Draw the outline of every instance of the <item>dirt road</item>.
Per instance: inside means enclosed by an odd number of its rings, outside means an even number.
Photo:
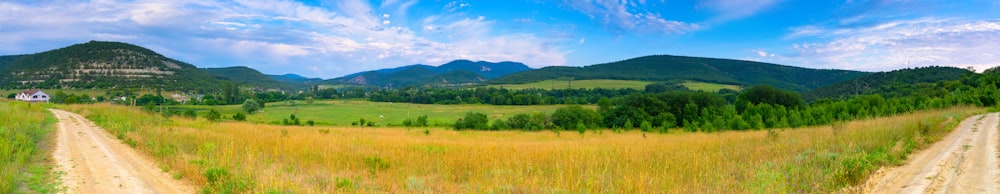
[[[57,170],[65,173],[60,178],[68,193],[195,193],[195,188],[172,179],[170,175],[162,171],[150,160],[145,158],[128,146],[113,138],[106,132],[81,116],[77,114],[59,110],[49,109],[58,119],[57,143],[53,157],[57,163]]]
[[[978,115],[966,119],[951,133],[927,149],[910,156],[909,160],[904,165],[880,170],[860,189],[865,193],[1000,193],[1000,165],[997,152],[1000,139],[998,131],[998,124],[1000,120],[997,113],[983,115]]]

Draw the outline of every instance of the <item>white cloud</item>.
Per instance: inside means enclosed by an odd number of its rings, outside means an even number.
[[[333,7],[315,7],[292,1],[264,1],[244,0],[222,1],[183,0],[171,1],[141,0],[106,0],[102,1],[39,2],[25,3],[1,1],[0,8],[0,19],[3,23],[0,29],[0,52],[14,54],[44,51],[90,40],[110,40],[127,42],[147,47],[166,55],[203,67],[247,65],[268,73],[296,73],[308,76],[329,78],[359,71],[418,63],[435,65],[458,59],[497,61],[519,61],[535,67],[566,64],[565,52],[548,38],[529,33],[506,32],[498,35],[494,22],[481,16],[471,18],[463,13],[447,13],[431,16],[421,16],[415,23],[409,24],[406,13],[417,1],[386,1],[374,9],[367,0],[336,1]],[[456,10],[472,5],[456,0],[453,6]]]
[[[610,27],[617,31],[622,32],[664,33],[669,34],[681,34],[699,29],[701,27],[697,24],[689,23],[664,19],[659,13],[644,11],[638,11],[637,9],[642,7],[642,5],[631,4],[626,1],[604,0],[565,0],[565,4],[574,9],[588,15],[591,19],[598,20],[606,26]]]
[[[698,5],[717,13],[717,15],[706,23],[718,23],[752,16],[780,2],[780,0],[701,0]]]
[[[918,66],[928,66],[932,65],[962,67],[973,66],[980,70],[990,67],[1000,65],[1000,54],[996,54],[996,49],[1000,47],[1000,20],[976,20],[922,18],[918,19],[891,21],[860,28],[826,29],[816,27],[815,33],[797,33],[805,37],[832,37],[826,41],[801,43],[792,45],[792,54],[787,55],[789,61],[799,63],[806,66],[879,71]]]

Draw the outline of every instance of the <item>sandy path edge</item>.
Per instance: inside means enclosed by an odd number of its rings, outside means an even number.
[[[926,149],[910,155],[906,163],[900,166],[881,168],[868,179],[865,183],[842,191],[848,193],[1000,193],[1000,163],[998,163],[998,151],[1000,144],[1000,114],[996,113],[989,114],[977,115],[965,119],[950,133]]]
[[[144,157],[130,147],[120,142],[102,129],[80,115],[56,109],[49,109],[58,120],[55,151],[53,151],[53,157],[56,163],[55,171],[66,173],[59,177],[67,193],[193,193],[197,191],[193,186],[171,178],[169,174],[162,171],[153,160]]]

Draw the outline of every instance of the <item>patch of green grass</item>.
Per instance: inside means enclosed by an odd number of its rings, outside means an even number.
[[[0,100],[0,193],[16,193],[27,192],[48,193],[57,192],[59,183],[55,181],[55,174],[48,169],[52,168],[49,160],[52,143],[55,120],[42,104],[30,104],[16,101]]]
[[[495,105],[446,105],[374,102],[359,100],[318,100],[311,104],[305,104],[299,101],[294,106],[284,102],[267,103],[263,111],[247,115],[247,121],[253,123],[280,124],[282,120],[293,114],[302,121],[314,120],[316,125],[335,126],[348,126],[362,118],[368,121],[375,122],[377,126],[401,125],[407,117],[413,119],[423,115],[428,115],[428,124],[432,126],[450,126],[459,118],[463,117],[468,112],[478,112],[486,114],[493,120],[497,118],[505,119],[516,114],[540,112],[551,114],[557,109],[566,105],[499,106]],[[171,106],[171,110],[178,109],[191,109],[198,110],[200,114],[210,109],[215,108],[222,113],[224,118],[230,118],[234,114],[242,111],[239,105],[209,106],[183,105],[179,106]]]
[[[729,85],[725,84],[711,83],[691,81],[686,81],[680,84],[691,90],[700,91],[712,92],[716,92],[722,89],[730,89],[740,91],[741,87],[737,85]]]
[[[512,89],[516,90],[533,88],[544,89],[566,89],[570,88],[575,89],[583,88],[590,89],[596,88],[613,89],[619,89],[630,88],[639,90],[643,90],[645,86],[653,82],[633,80],[609,80],[605,79],[587,80],[571,80],[573,81],[557,79],[552,79],[538,82],[522,84],[507,84],[489,85],[483,87],[495,87],[497,88],[502,87],[508,89]]]

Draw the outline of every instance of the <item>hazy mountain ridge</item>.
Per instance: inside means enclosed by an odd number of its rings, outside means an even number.
[[[438,66],[432,66],[420,64],[375,70],[356,73],[331,80],[342,83],[391,87],[409,86],[418,85],[457,85],[481,83],[490,79],[513,73],[531,70],[531,68],[521,63],[513,62],[497,62],[497,63],[481,61],[457,60]]]
[[[254,69],[244,66],[234,66],[236,67],[213,68],[203,68],[203,70],[214,75],[218,78],[235,82],[241,85],[257,87],[261,89],[293,89],[293,85],[288,83],[279,81]]]

